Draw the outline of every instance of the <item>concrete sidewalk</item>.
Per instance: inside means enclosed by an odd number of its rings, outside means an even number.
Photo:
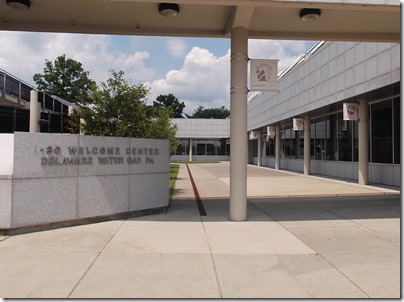
[[[207,216],[200,216],[186,165],[181,165],[174,197],[166,214],[80,226],[0,238],[0,297],[9,298],[370,298],[400,298],[400,195],[397,191],[302,175],[248,166],[248,222],[228,222],[229,185],[229,163],[214,164],[194,164],[189,166]]]

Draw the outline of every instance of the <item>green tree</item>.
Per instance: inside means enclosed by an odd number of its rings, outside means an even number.
[[[143,84],[133,85],[128,81],[123,78],[124,72],[111,71],[109,79],[98,87],[93,87],[86,101],[78,104],[77,112],[70,121],[70,128],[75,130],[80,129],[86,134],[91,135],[128,137],[146,138],[167,139],[170,141],[172,150],[175,150],[177,143],[175,137],[177,126],[171,124],[172,111],[168,108],[156,108],[146,105],[145,101],[150,89]],[[82,123],[79,128],[77,124],[80,119],[84,119],[85,123]]]
[[[92,90],[87,101],[83,106],[79,105],[79,116],[85,120],[83,128],[86,134],[108,136],[117,136],[142,137],[146,130],[146,105],[144,100],[149,92],[149,88],[141,84],[134,86],[123,78],[124,72],[111,71],[110,77],[106,82],[102,82],[100,86]]]
[[[150,106],[148,109],[148,115],[149,117],[148,122],[148,126],[145,134],[145,138],[168,139],[170,143],[170,152],[174,154],[177,148],[178,142],[176,138],[177,125],[172,124],[171,120],[173,117],[173,113],[171,108],[158,108]]]
[[[205,110],[204,106],[199,106],[199,107],[195,109],[193,113],[191,115],[185,114],[189,118],[199,118],[208,119],[210,118],[215,119],[225,119],[230,116],[230,111],[223,106],[219,108],[206,108]]]
[[[156,99],[156,101],[153,101],[153,106],[156,107],[162,107],[171,108],[173,112],[173,117],[176,118],[183,118],[182,114],[185,107],[185,106],[184,102],[179,102],[178,98],[176,98],[172,93],[165,95],[159,95]]]
[[[53,64],[50,60],[46,60],[43,74],[37,73],[32,77],[37,86],[38,90],[42,91],[48,94],[57,96],[74,103],[76,103],[86,98],[91,89],[95,84],[95,82],[89,78],[89,72],[83,70],[81,63],[69,58],[64,54],[58,57],[57,57]]]

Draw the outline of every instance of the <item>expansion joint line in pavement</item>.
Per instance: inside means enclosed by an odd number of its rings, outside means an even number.
[[[325,258],[322,254],[318,252],[311,246],[297,237],[291,232],[283,225],[280,223],[270,215],[253,202],[250,201],[256,208],[262,211],[269,217],[279,224],[282,228],[288,232],[298,240],[311,249],[315,252],[317,256],[322,258],[323,260],[340,273],[350,282],[364,294],[369,298],[371,297],[357,284],[336,266]],[[327,209],[320,207],[321,208],[337,215],[341,217],[346,219],[346,218],[331,211]]]
[[[192,175],[189,167],[188,164],[186,164],[188,172],[190,178],[194,193],[200,216],[207,216],[204,206],[200,197],[199,193]]]
[[[101,252],[100,250],[95,258],[81,277],[73,288],[70,292],[67,298],[70,298],[72,294],[87,274],[89,270],[90,270],[101,254],[106,247],[111,241],[122,226],[124,224],[125,220],[123,220],[121,224],[116,230],[108,241],[101,250]]]
[[[209,248],[210,256],[214,272],[217,286],[219,291],[220,298],[223,298],[222,288],[221,288],[219,279],[219,275],[217,271],[217,267],[214,258],[213,253],[206,231],[203,219],[202,220],[202,217],[200,218],[203,230],[208,247]]]
[[[319,253],[317,253],[319,257],[320,257],[336,270],[340,273],[348,280],[365,295],[369,298],[371,298],[361,287],[342,271],[338,268],[331,262],[327,260],[324,256]]]

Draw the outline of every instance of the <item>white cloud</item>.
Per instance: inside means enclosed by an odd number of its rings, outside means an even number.
[[[156,71],[151,68],[147,67],[146,62],[150,55],[145,51],[141,51],[130,54],[126,54],[117,50],[113,50],[113,47],[110,36],[102,35],[89,35],[45,33],[9,32],[0,32],[0,67],[8,72],[31,84],[34,84],[32,78],[35,73],[42,73],[45,65],[45,60],[53,61],[62,54],[66,54],[66,56],[82,63],[83,69],[90,72],[90,77],[98,82],[106,81],[109,76],[109,70],[125,70],[125,77],[137,82],[153,79]]]
[[[107,35],[90,35],[46,33],[11,32],[3,31],[0,34],[0,67],[10,73],[33,85],[32,77],[36,73],[42,73],[46,58],[53,62],[57,56],[64,54],[69,57],[82,63],[84,70],[90,71],[90,77],[98,82],[107,80],[109,76],[109,70],[125,70],[125,79],[130,79],[135,84],[142,81],[152,89],[148,98],[151,103],[158,95],[172,93],[181,101],[186,104],[185,112],[190,113],[197,107],[201,105],[210,108],[224,106],[230,108],[230,49],[224,56],[216,56],[206,49],[194,47],[186,54],[188,40],[171,38],[139,40],[134,48],[134,37],[125,37],[132,43],[127,43],[125,51],[120,44]],[[299,55],[307,50],[308,42],[300,41],[249,40],[249,57],[259,59],[279,59],[279,70],[284,69],[294,62]],[[168,71],[161,64],[156,64],[155,50],[168,49],[167,55],[179,61],[181,65]],[[153,64],[161,69],[150,68]],[[157,78],[159,74],[164,74],[163,78]]]
[[[228,52],[225,56],[219,57],[214,56],[209,50],[203,49],[195,46],[186,56],[183,65],[180,69],[168,71],[163,79],[156,80],[147,84],[152,88],[149,100],[154,100],[158,95],[163,94],[173,93],[179,100],[184,102],[186,106],[185,111],[190,113],[199,105],[211,108],[223,106],[229,108],[229,97],[230,65],[230,53]]]
[[[249,40],[249,57],[252,59],[279,59],[279,63],[278,68],[280,72],[290,66],[297,58],[301,54],[305,52],[307,47],[305,41],[291,41],[269,40]]]
[[[179,58],[184,56],[186,51],[187,45],[187,44],[184,40],[180,39],[168,39],[166,43],[166,46],[170,53],[171,57],[175,58]]]
[[[168,71],[164,78],[147,83],[151,88],[151,93],[148,100],[153,101],[158,95],[163,94],[173,93],[179,100],[184,102],[186,106],[185,111],[190,114],[197,107],[201,105],[209,108],[225,106],[230,109],[230,49],[223,57],[216,57],[208,50],[197,47],[194,47],[186,56],[182,67],[178,69]],[[265,59],[279,59],[279,71],[283,70],[292,64],[301,53],[305,52],[307,47],[304,41],[249,40],[249,58]]]

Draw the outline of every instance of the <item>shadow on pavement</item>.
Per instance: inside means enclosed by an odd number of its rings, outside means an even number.
[[[336,195],[308,196],[272,197],[256,197],[248,198],[247,208],[248,216],[248,221],[261,221],[265,220],[270,221],[294,221],[345,220],[368,219],[396,219],[401,217],[401,202],[400,195],[396,194],[386,194],[382,194],[334,196]],[[134,219],[144,221],[197,221],[201,219],[195,199],[172,199],[171,205],[168,209],[166,214],[155,215],[133,218]],[[228,221],[229,202],[229,198],[202,198],[202,202],[206,210],[206,217],[208,221]]]

